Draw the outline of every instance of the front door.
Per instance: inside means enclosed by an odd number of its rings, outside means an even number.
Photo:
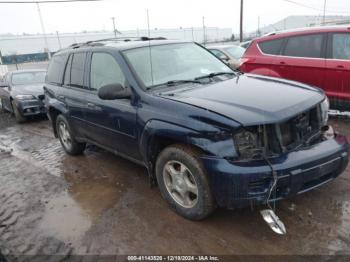
[[[139,160],[140,156],[138,148],[136,122],[137,112],[137,108],[131,104],[131,99],[102,100],[97,95],[100,88],[105,85],[118,83],[122,84],[125,88],[129,88],[127,82],[126,78],[119,64],[112,53],[100,52],[93,52],[91,55],[89,83],[90,90],[87,94],[86,101],[85,119],[89,127],[88,132],[89,139],[100,145],[118,152],[122,154]]]
[[[325,89],[325,77],[326,69],[325,54],[326,34],[309,34],[305,35],[300,35],[291,37],[287,39],[281,55],[275,58],[275,66],[277,67],[281,77],[288,79],[315,86]]]

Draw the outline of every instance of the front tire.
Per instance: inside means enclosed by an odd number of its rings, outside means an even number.
[[[86,145],[86,143],[80,143],[76,141],[70,128],[68,122],[64,116],[63,115],[59,115],[56,120],[56,128],[59,140],[60,140],[62,146],[67,154],[72,155],[79,155],[83,153],[85,149]]]
[[[163,197],[168,203],[177,213],[186,218],[192,220],[200,220],[205,218],[211,214],[216,208],[216,204],[210,188],[209,181],[206,173],[199,158],[199,153],[192,149],[185,146],[177,145],[165,148],[159,155],[156,162],[156,176],[160,191]]]
[[[27,119],[23,116],[22,116],[17,107],[14,101],[12,100],[11,102],[14,115],[17,123],[24,123],[26,120]]]

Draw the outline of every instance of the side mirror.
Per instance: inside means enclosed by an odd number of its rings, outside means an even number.
[[[98,93],[98,97],[103,100],[113,100],[117,99],[130,98],[131,96],[130,90],[129,88],[125,88],[119,83],[114,83],[116,84],[111,84],[103,86],[99,89]]]

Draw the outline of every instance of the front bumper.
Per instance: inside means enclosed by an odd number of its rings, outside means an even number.
[[[349,145],[346,137],[341,135],[337,135],[333,138],[329,139],[307,148],[285,154],[277,158],[269,159],[272,165],[277,174],[278,178],[276,194],[272,193],[271,201],[287,198],[303,193],[318,187],[332,180],[342,173],[348,164],[349,158]],[[220,158],[205,156],[202,159],[210,178],[210,182],[216,199],[219,206],[230,208],[237,208],[252,205],[266,203],[269,191],[273,181],[271,168],[265,160],[242,162],[235,162]]]
[[[44,103],[39,99],[33,99],[31,100],[17,100],[16,103],[18,109],[21,115],[25,117],[28,116],[38,115],[42,114],[46,114],[46,109]]]

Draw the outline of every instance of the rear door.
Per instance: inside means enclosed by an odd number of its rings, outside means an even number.
[[[266,68],[266,72],[262,74],[265,75],[276,77],[288,78],[287,71],[284,70],[274,61],[278,60],[279,56],[280,56],[285,39],[283,38],[279,38],[277,39],[269,40],[258,43],[259,50],[263,54],[258,56],[257,57],[254,62],[254,64],[258,67],[259,73],[261,72],[262,68]]]
[[[87,106],[85,113],[85,118],[88,124],[88,135],[89,139],[102,146],[106,147],[126,156],[136,159],[140,159],[137,138],[136,120],[137,114],[137,110],[136,106],[132,105],[130,98],[111,100],[101,100],[98,96],[98,90],[104,85],[120,83],[126,88],[130,88],[128,82],[120,65],[113,53],[98,51],[89,55],[90,72],[89,77],[89,91],[86,98]]]
[[[64,74],[63,86],[61,94],[56,98],[63,102],[67,107],[69,111],[69,119],[71,128],[73,128],[76,136],[86,137],[86,123],[84,119],[84,111],[86,108],[86,97],[87,85],[84,78],[85,70],[86,56],[87,56],[86,52],[77,52],[70,54],[69,58],[68,58]]]
[[[327,68],[326,79],[326,88],[327,94],[339,108],[345,102],[350,102],[350,33],[333,33],[329,34],[328,49],[328,54],[326,64]]]
[[[321,33],[319,34],[310,34],[294,36],[287,38],[282,51],[282,55],[277,57],[274,62],[276,70],[277,70],[282,78],[292,80],[319,87],[325,90],[325,83],[326,63],[325,59],[326,47],[326,34]]]

